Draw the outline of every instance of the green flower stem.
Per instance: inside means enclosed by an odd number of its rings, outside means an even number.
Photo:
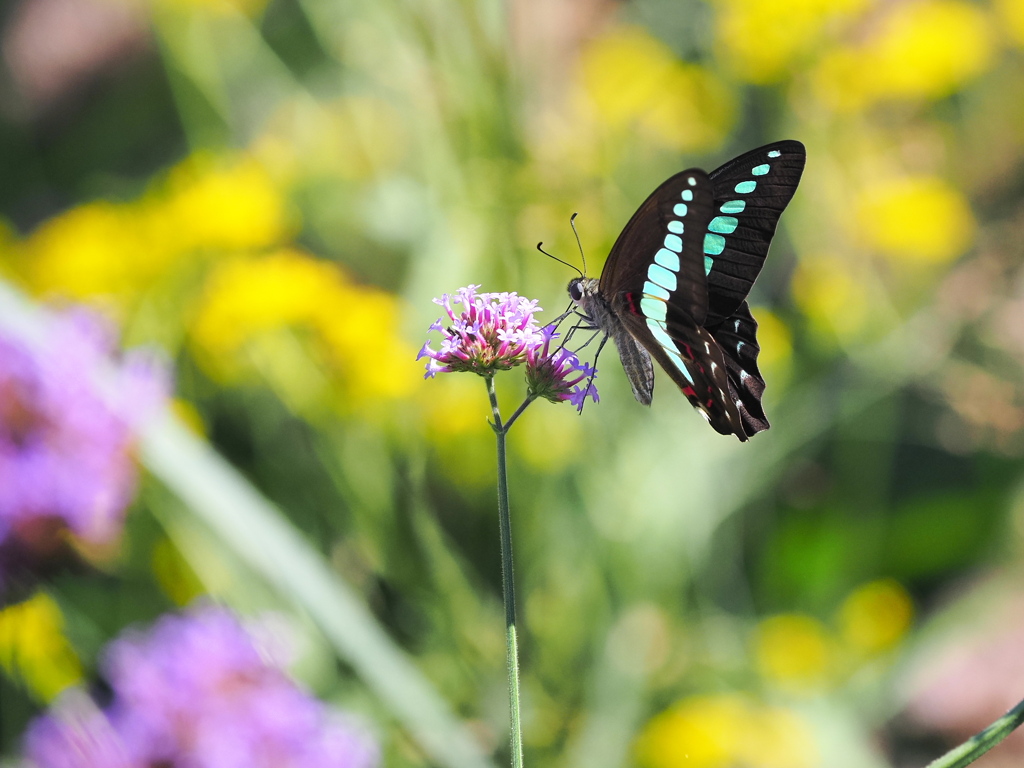
[[[961,768],[970,764],[979,758],[1003,740],[1015,729],[1024,722],[1024,702],[1023,700],[998,720],[965,742],[929,764],[926,768]]]
[[[536,399],[535,395],[529,395],[503,426],[503,430],[507,435],[507,433],[513,424],[531,403]],[[496,400],[492,399],[492,410],[496,413]]]
[[[485,377],[493,417],[492,427],[497,438],[497,477],[503,599],[505,609],[508,682],[510,701],[512,768],[523,768],[523,755],[520,713],[519,666],[516,625],[514,580],[507,476],[506,437],[508,429],[529,403],[529,397],[506,424],[502,423],[492,376]]]

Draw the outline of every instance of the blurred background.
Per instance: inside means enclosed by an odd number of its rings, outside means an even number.
[[[601,359],[599,406],[533,405],[510,434],[511,501],[521,619],[526,763],[535,766],[830,768],[923,765],[1024,698],[1024,396],[1024,4],[1018,0],[506,0],[18,0],[0,10],[0,280],[52,308],[84,303],[113,321],[124,345],[163,348],[175,372],[173,408],[194,438],[207,442],[302,536],[304,557],[346,586],[497,764],[507,763],[507,703],[492,439],[483,380],[466,374],[425,381],[415,355],[440,310],[430,299],[471,283],[537,298],[549,319],[564,309],[570,270],[533,250],[537,241],[574,264],[573,211],[592,275],[634,209],[661,180],[686,167],[711,168],[759,144],[790,137],[807,144],[808,165],[753,294],[771,430],[744,444],[713,432],[661,374],[652,408],[638,406],[612,353]],[[117,546],[82,553],[89,568],[58,573],[0,613],[0,755],[16,758],[25,726],[68,686],[94,681],[101,647],[123,630],[208,594],[245,614],[271,609],[284,617],[299,649],[292,671],[309,690],[374,722],[386,766],[441,764],[374,681],[372,648],[336,641],[287,581],[300,570],[268,548],[262,562],[243,553],[249,507],[199,515],[186,490],[217,479],[168,483],[160,452],[152,450]],[[1012,738],[977,764],[994,768],[1024,761],[1024,740]],[[498,377],[504,412],[511,413],[525,392],[519,370]]]

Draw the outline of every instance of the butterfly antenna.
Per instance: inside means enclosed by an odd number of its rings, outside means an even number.
[[[583,251],[579,236],[574,223],[578,213],[574,212],[570,218],[570,224],[573,230],[583,263],[583,272],[580,276],[585,276],[586,270],[586,264],[585,255]]]
[[[584,273],[579,270],[579,268],[549,253],[542,248],[543,242],[541,241],[536,246],[538,251],[547,256],[569,267],[579,273],[581,277],[585,277]]]

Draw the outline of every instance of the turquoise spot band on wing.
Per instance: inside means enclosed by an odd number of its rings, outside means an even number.
[[[673,220],[668,223],[667,227],[670,232],[677,234],[682,234],[684,231],[684,223],[681,221]]]
[[[725,238],[718,234],[709,233],[705,235],[704,246],[704,254],[712,256],[720,255],[724,251],[725,245]]]
[[[671,292],[676,290],[677,286],[676,274],[656,263],[649,264],[647,276],[649,280],[661,286]]]
[[[663,300],[668,301],[671,295],[669,291],[662,286],[648,280],[644,282],[643,293]]]
[[[682,191],[681,196],[684,201],[689,202],[693,201],[693,194],[692,190],[687,189]]]
[[[641,311],[647,320],[655,320],[663,322],[666,320],[667,305],[664,301],[647,297],[643,297],[640,302],[640,307]]]
[[[688,210],[688,206],[684,203],[680,203],[675,205],[673,209],[673,213],[677,216],[682,217],[686,217]]]
[[[677,253],[681,252],[683,245],[682,240],[678,235],[672,234],[665,235],[664,244],[665,248],[666,248]]]
[[[731,216],[717,216],[708,224],[708,231],[721,234],[730,234],[734,232],[738,225],[738,219]]]
[[[694,382],[668,332],[664,321],[648,317],[646,323],[653,336],[669,357],[672,362],[689,382],[694,386]]]
[[[655,255],[655,262],[665,268],[678,273],[680,269],[680,260],[679,255],[665,248],[661,248]]]
[[[771,158],[777,158],[781,156],[781,152],[778,150],[772,150],[768,152],[768,157]]]
[[[734,233],[740,221],[734,216],[728,215],[714,217],[709,223],[703,249],[705,254],[705,273],[709,274],[714,264],[713,256],[720,255],[725,249],[726,241],[723,235],[728,235]],[[720,208],[722,214],[738,214],[743,212],[746,207],[747,201],[740,199],[723,202]],[[738,183],[734,188],[735,192],[739,194],[749,194],[755,191],[757,184],[757,180],[749,180]],[[758,177],[767,175],[771,169],[770,163],[763,163],[751,168],[751,175]],[[768,151],[768,157],[775,158],[782,154],[779,150]]]

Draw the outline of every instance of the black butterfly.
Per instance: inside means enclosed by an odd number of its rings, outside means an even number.
[[[789,139],[752,150],[708,174],[697,168],[678,173],[661,184],[636,211],[614,244],[599,280],[583,277],[571,280],[568,292],[592,326],[614,340],[637,401],[646,405],[652,401],[654,381],[652,357],[665,369],[694,406],[720,434],[735,434],[741,441],[770,427],[760,403],[765,384],[757,366],[756,324],[745,300],[763,265],[779,219],[797,188],[807,158],[803,144]]]

